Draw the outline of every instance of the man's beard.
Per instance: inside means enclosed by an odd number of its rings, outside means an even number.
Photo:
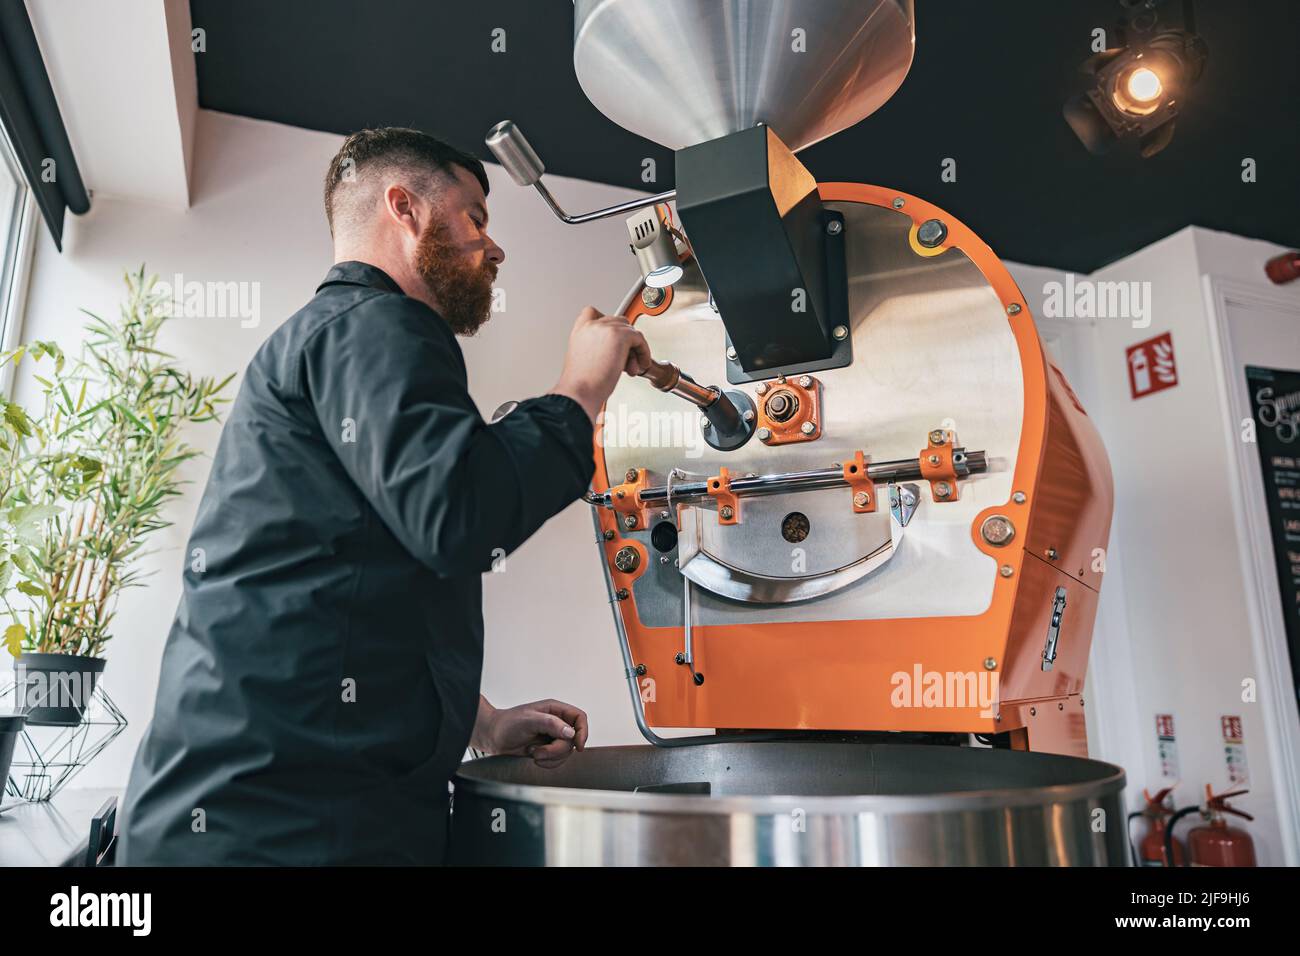
[[[420,237],[416,253],[416,268],[438,303],[442,316],[456,335],[473,336],[489,318],[492,301],[493,283],[497,274],[497,267],[488,261],[476,267],[467,263],[462,250],[448,238],[448,228],[441,222],[431,222]]]

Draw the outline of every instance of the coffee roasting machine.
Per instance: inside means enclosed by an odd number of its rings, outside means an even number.
[[[463,862],[561,864],[1124,864],[1123,771],[1088,759],[1082,694],[1112,509],[1110,464],[1091,420],[1041,343],[1023,296],[1005,267],[972,230],[926,200],[877,185],[815,181],[796,152],[869,116],[901,86],[915,46],[912,0],[575,0],[574,66],[586,95],[611,121],[676,151],[676,190],[586,214],[568,215],[544,187],[542,162],[512,122],[498,124],[487,143],[517,184],[532,186],[566,223],[623,215],[642,275],[622,307],[661,363],[642,378],[624,378],[609,400],[598,428],[591,504],[634,713],[649,746],[592,748],[549,772],[522,758],[492,757],[464,764],[454,783],[453,857]]]

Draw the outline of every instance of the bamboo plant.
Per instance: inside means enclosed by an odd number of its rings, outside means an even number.
[[[126,275],[127,295],[114,322],[89,312],[81,358],[70,363],[53,343],[35,343],[2,357],[16,365],[27,355],[39,362],[33,377],[41,388],[42,412],[30,416],[11,402],[5,405],[4,475],[0,479],[0,584],[6,615],[4,638],[10,649],[102,657],[121,591],[142,583],[137,561],[151,535],[172,523],[164,517],[165,505],[183,489],[178,467],[199,453],[181,439],[185,425],[219,420],[218,408],[233,374],[220,381],[192,376],[156,347],[159,333],[167,320],[170,302],[155,290],[156,276],[146,277],[143,267]]]
[[[39,596],[40,588],[33,582],[44,517],[53,513],[30,502],[25,481],[21,480],[30,442],[41,440],[35,436],[42,424],[30,417],[24,407],[0,394],[0,595],[8,618],[0,628],[5,646],[15,655],[22,651],[27,631],[17,620],[10,593]],[[6,366],[17,367],[26,355],[35,363],[48,358],[55,366],[56,374],[62,371],[66,359],[56,345],[50,342],[35,342],[0,356],[0,372]]]

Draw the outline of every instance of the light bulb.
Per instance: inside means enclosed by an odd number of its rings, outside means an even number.
[[[1159,76],[1151,69],[1144,67],[1140,67],[1129,74],[1126,84],[1128,95],[1136,101],[1145,103],[1155,99],[1162,94],[1162,86]]]

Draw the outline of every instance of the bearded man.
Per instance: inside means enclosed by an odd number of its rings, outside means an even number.
[[[488,236],[487,178],[480,161],[413,129],[365,130],[347,138],[326,174],[324,196],[336,259],[312,300],[274,332],[251,360],[222,435],[188,546],[182,597],[165,646],[154,716],[136,756],[125,800],[119,862],[130,865],[438,863],[444,858],[448,818],[448,781],[469,744],[491,753],[526,754],[543,766],[555,766],[587,741],[587,715],[553,699],[497,711],[480,694],[483,630],[480,575],[586,490],[593,472],[593,421],[622,373],[638,374],[650,365],[647,343],[625,320],[587,308],[576,318],[559,381],[549,393],[523,402],[494,424],[483,421],[467,390],[466,368],[455,335],[472,335],[489,317],[494,278],[505,254]]]

